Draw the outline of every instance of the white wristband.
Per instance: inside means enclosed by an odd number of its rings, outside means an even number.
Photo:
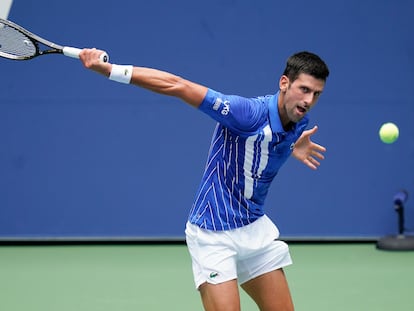
[[[112,67],[111,72],[109,78],[111,80],[122,83],[129,84],[131,80],[133,71],[133,66],[131,65],[120,65],[112,64]]]

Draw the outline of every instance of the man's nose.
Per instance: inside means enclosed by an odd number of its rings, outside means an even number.
[[[305,105],[307,106],[311,105],[311,104],[313,101],[315,97],[313,93],[310,93],[306,94],[304,101]]]

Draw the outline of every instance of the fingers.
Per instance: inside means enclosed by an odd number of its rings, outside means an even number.
[[[319,152],[326,152],[326,148],[323,146],[312,142],[312,150]]]
[[[318,158],[323,159],[324,157],[322,153],[326,152],[326,148],[323,146],[319,145],[315,143],[312,144],[312,149],[311,154],[318,157]]]
[[[316,125],[312,128],[304,131],[303,134],[306,136],[310,136],[316,133],[318,129],[318,125],[317,127]]]
[[[315,170],[319,167],[321,163],[317,160],[324,160],[324,156],[322,154],[318,153],[314,153],[314,154],[308,156],[304,161],[307,166],[314,170]]]
[[[311,129],[310,130],[312,134],[313,134],[317,132],[318,128],[318,126],[316,125]]]
[[[95,48],[91,48],[93,49],[84,49],[81,51],[79,56],[82,61],[87,67],[91,65],[96,62],[100,61],[100,55],[104,53],[104,52]]]
[[[96,49],[97,48],[94,48],[90,49],[83,49],[79,55],[80,59],[85,67],[89,69],[93,70],[104,75],[109,76],[111,69],[112,65],[108,63],[102,61],[101,55],[105,53],[104,51]]]
[[[302,150],[297,151],[295,157],[303,162],[307,166],[315,171],[320,165],[320,160],[325,160],[324,152],[326,152],[326,148],[324,146],[317,144],[312,141],[310,136],[316,133],[319,128],[315,125],[314,127],[308,130],[304,131],[302,135],[294,147]]]
[[[313,151],[312,150],[311,155],[310,157],[315,158],[317,158],[321,160],[324,160],[325,158],[323,154],[319,152]]]
[[[325,158],[324,154],[321,152],[326,152],[326,148],[322,146],[315,144],[314,144],[313,148],[309,155],[308,154],[307,160],[314,166],[314,170],[315,169],[320,166],[320,162],[317,160],[324,160]]]
[[[310,168],[314,170],[316,170],[320,165],[320,163],[315,159],[310,156],[304,161],[304,164],[308,166]]]
[[[322,146],[315,144],[313,144],[312,149],[309,153],[304,162],[305,162],[306,165],[312,169],[315,170],[320,166],[320,162],[317,160],[324,160],[325,158],[325,156],[321,153],[327,151],[325,150],[327,149]]]

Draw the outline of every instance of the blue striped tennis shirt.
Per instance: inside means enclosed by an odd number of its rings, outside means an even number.
[[[293,146],[308,124],[307,116],[297,123],[288,131],[284,130],[280,120],[277,105],[278,94],[254,98],[248,98],[232,95],[225,95],[209,89],[199,109],[206,113],[218,122],[212,138],[209,154],[201,183],[198,190],[188,219],[190,223],[195,224],[204,229],[219,231],[238,228],[253,222],[264,215],[264,202],[268,192],[269,186],[283,164],[292,153]]]

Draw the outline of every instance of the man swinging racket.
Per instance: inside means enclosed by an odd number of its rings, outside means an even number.
[[[308,120],[307,113],[316,103],[324,88],[329,72],[327,65],[319,56],[309,52],[299,52],[289,57],[284,71],[279,80],[279,89],[276,94],[252,98],[224,94],[165,71],[128,65],[117,65],[99,60],[103,51],[85,48],[79,55],[85,67],[104,75],[117,82],[128,83],[162,94],[176,97],[205,113],[218,122],[212,140],[204,173],[192,207],[190,211],[185,231],[188,248],[191,256],[195,284],[200,293],[204,309],[208,311],[227,311],[240,310],[239,284],[252,298],[262,311],[278,311],[295,310],[283,268],[292,263],[287,244],[279,240],[279,229],[264,213],[264,203],[270,185],[280,168],[291,155],[312,169],[317,169],[326,149],[310,140],[318,127],[307,130]]]

